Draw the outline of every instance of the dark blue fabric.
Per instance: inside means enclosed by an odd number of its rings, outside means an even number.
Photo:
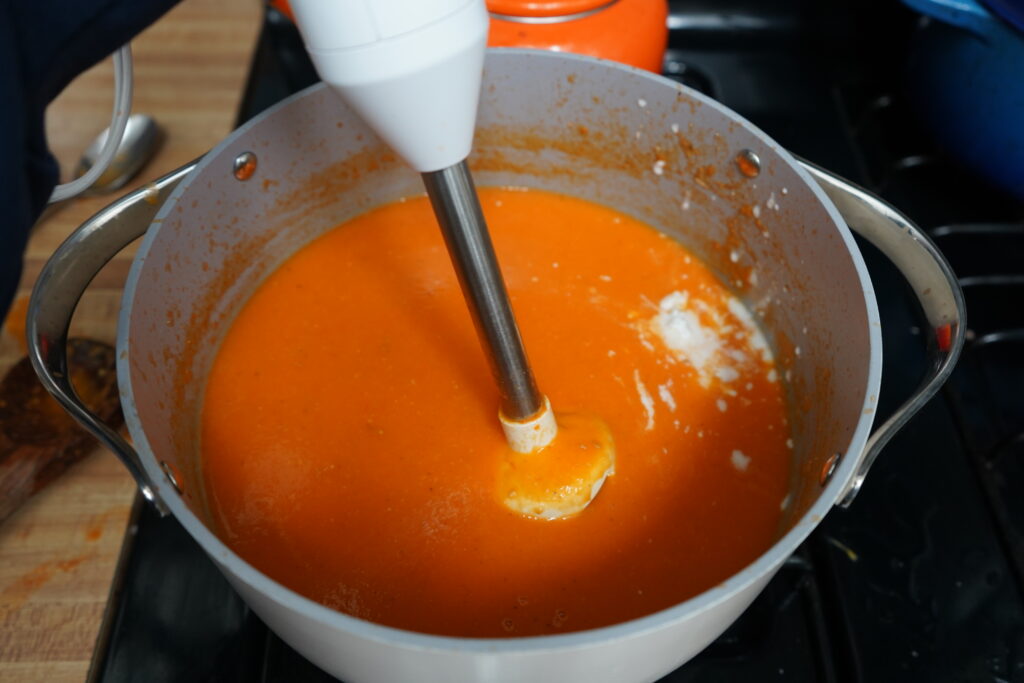
[[[1024,0],[983,0],[984,4],[988,6],[992,11],[1015,27],[1020,32],[1024,33]]]
[[[58,167],[48,149],[45,136],[44,117],[46,106],[79,74],[105,58],[172,7],[179,0],[0,0],[0,208],[0,321],[7,312],[20,278],[23,254],[29,230],[42,210],[58,179]]]

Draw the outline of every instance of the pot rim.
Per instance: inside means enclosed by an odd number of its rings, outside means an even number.
[[[661,86],[669,85],[749,130],[795,172],[826,210],[852,260],[864,299],[868,327],[869,357],[862,412],[837,469],[820,496],[791,529],[748,565],[712,588],[656,613],[608,626],[570,633],[513,638],[480,638],[433,635],[378,624],[342,613],[301,595],[263,574],[230,549],[192,512],[161,470],[144,432],[134,399],[128,334],[135,291],[144,264],[164,220],[201,171],[215,163],[222,163],[221,153],[261,121],[298,100],[328,86],[319,82],[277,103],[239,127],[202,158],[190,174],[180,182],[155,217],[134,257],[123,293],[116,340],[117,372],[125,421],[144,468],[167,507],[201,547],[224,570],[283,607],[299,612],[326,626],[369,640],[415,650],[471,654],[526,654],[590,648],[656,631],[716,607],[778,568],[827,514],[853,477],[871,430],[881,379],[881,325],[875,294],[862,256],[847,225],[819,186],[786,150],[753,124],[709,97],[669,79],[631,66],[579,55],[515,48],[488,48],[487,63],[496,59],[567,59],[629,73],[631,78],[647,79]]]

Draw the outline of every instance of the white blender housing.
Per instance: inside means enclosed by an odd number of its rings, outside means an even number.
[[[291,6],[308,51],[321,78],[336,90],[382,139],[420,173],[447,168],[467,158],[472,144],[489,18],[482,0],[292,0]]]

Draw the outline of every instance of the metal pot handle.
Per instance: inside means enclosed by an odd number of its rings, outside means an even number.
[[[194,168],[197,162],[191,162],[127,195],[101,210],[76,229],[61,245],[44,266],[33,289],[27,316],[27,331],[30,360],[43,386],[78,422],[118,457],[134,478],[143,496],[152,503],[163,516],[167,510],[142,466],[141,460],[132,446],[86,407],[71,384],[67,358],[67,336],[73,313],[83,293],[98,272],[116,253],[145,233],[155,215],[180,180]]]
[[[871,466],[889,440],[932,398],[950,375],[963,347],[965,336],[965,305],[962,291],[949,264],[928,236],[900,212],[871,193],[801,158],[800,163],[821,187],[834,204],[849,227],[877,247],[898,268],[914,290],[932,331],[928,338],[928,350],[931,366],[916,391],[880,426],[869,437],[854,474],[839,498],[839,506],[848,507],[857,495]]]
[[[143,496],[154,504],[162,515],[167,512],[133,447],[86,408],[71,385],[67,365],[67,336],[72,315],[86,287],[113,255],[143,234],[172,190],[197,164],[193,161],[118,200],[91,217],[69,236],[43,267],[33,291],[28,312],[27,329],[30,360],[43,385],[76,420],[115,453],[135,479]],[[949,265],[925,233],[895,209],[872,194],[805,160],[798,161],[831,199],[850,228],[879,248],[899,269],[915,291],[934,333],[928,342],[932,365],[918,389],[891,417],[871,434],[852,479],[839,497],[839,505],[846,507],[854,500],[872,464],[888,441],[932,398],[951,373],[965,341],[965,311],[963,294]]]

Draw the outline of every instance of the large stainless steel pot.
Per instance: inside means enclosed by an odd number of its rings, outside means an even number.
[[[197,456],[197,419],[207,371],[231,318],[262,279],[293,252],[325,230],[375,205],[422,191],[418,176],[403,166],[326,88],[312,87],[247,123],[196,164],[177,171],[106,208],[78,230],[56,253],[40,276],[29,311],[32,361],[52,394],[123,459],[152,503],[176,516],[263,620],[295,649],[326,670],[349,681],[651,681],[697,654],[743,611],[787,557],[834,505],[850,501],[881,446],[936,390],[951,369],[963,341],[963,301],[946,263],[923,234],[885,204],[825,172],[802,164],[748,123],[707,98],[662,78],[611,63],[570,56],[511,50],[488,54],[474,164],[478,184],[538,186],[612,205],[681,240],[727,279],[760,319],[774,346],[788,389],[796,447],[788,511],[773,547],[715,588],[657,614],[610,627],[565,635],[501,640],[436,637],[379,626],[330,610],[280,586],[241,559],[208,529]],[[80,294],[102,263],[145,230],[146,236],[133,265],[124,296],[117,343],[120,392],[134,448],[86,412],[68,383],[65,355],[67,325]],[[879,321],[870,282],[847,224],[865,235],[897,262],[921,300],[934,334],[934,364],[918,393],[885,426],[869,434],[881,377]]]

